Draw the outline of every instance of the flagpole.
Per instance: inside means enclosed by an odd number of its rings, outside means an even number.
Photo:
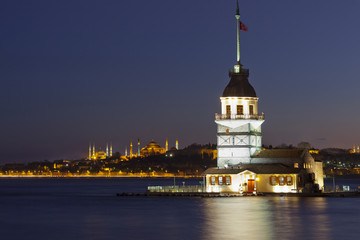
[[[237,8],[235,18],[236,16],[237,24],[237,62],[240,66],[240,22],[239,20],[240,16],[239,9],[239,5],[238,0],[237,1]]]

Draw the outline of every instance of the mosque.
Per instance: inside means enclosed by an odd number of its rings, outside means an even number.
[[[221,106],[221,114],[215,114],[215,122],[217,125],[217,167],[207,169],[204,173],[206,180],[206,192],[213,192],[260,193],[272,193],[270,192],[285,193],[316,192],[324,189],[322,162],[314,159],[308,149],[270,149],[262,150],[262,132],[261,127],[265,120],[264,113],[260,113],[258,109],[258,98],[255,90],[248,80],[249,74],[249,69],[245,69],[240,60],[240,30],[247,30],[240,20],[239,6],[237,1],[237,7],[235,16],[237,25],[237,60],[233,70],[229,71],[230,81],[224,90],[220,98]]]
[[[94,144],[89,144],[89,155],[88,159],[91,160],[101,160],[105,159],[109,157],[112,157],[112,143],[108,144],[107,142],[106,147],[106,152],[102,151],[102,150],[100,147],[96,152],[95,144],[93,143]]]
[[[166,138],[165,147],[166,148],[161,147],[158,143],[153,140],[146,145],[145,147],[141,148],[140,145],[140,141],[138,138],[137,145],[137,149],[136,153],[134,152],[132,140],[130,143],[130,150],[129,155],[126,147],[125,152],[125,157],[129,158],[138,157],[145,157],[164,154],[168,151],[169,151],[168,145],[168,141]],[[178,150],[179,146],[178,139],[176,139],[175,146],[169,150]]]

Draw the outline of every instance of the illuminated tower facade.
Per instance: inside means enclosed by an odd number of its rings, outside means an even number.
[[[254,89],[248,81],[249,74],[249,70],[244,68],[240,61],[240,29],[244,30],[242,23],[240,21],[239,7],[237,2],[237,9],[235,14],[237,26],[237,61],[233,69],[229,71],[230,81],[223,92],[222,97],[220,97],[221,105],[221,113],[215,115],[215,122],[217,125],[217,150],[218,158],[217,163],[218,167],[223,167],[232,166],[244,163],[251,163],[251,157],[256,151],[261,150],[262,143],[261,126],[264,121],[264,114],[258,114],[258,98]]]
[[[168,150],[168,139],[166,139],[165,148],[166,153]]]
[[[107,142],[106,145],[106,156],[109,156],[109,146]]]
[[[177,151],[179,148],[178,139],[176,139],[176,142],[175,147]]]
[[[127,147],[125,149],[125,156],[128,156]]]

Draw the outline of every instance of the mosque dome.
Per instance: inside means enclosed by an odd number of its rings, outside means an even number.
[[[157,143],[153,141],[151,141],[151,142],[147,144],[145,148],[151,149],[153,148],[157,149],[155,148],[161,148],[161,146]]]
[[[229,83],[224,90],[222,97],[256,97],[256,93],[254,89],[248,80],[248,75],[249,77],[248,70],[247,72],[237,73],[231,73],[230,76],[231,78]]]
[[[165,148],[163,148],[157,143],[153,141],[149,142],[144,148],[141,149],[141,155],[146,156],[162,154],[165,154],[166,151]]]

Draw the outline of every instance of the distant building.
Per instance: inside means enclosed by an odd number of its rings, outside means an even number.
[[[360,147],[358,144],[357,146],[354,144],[352,149],[350,151],[351,154],[360,154]]]
[[[112,156],[112,144],[106,144],[106,152],[102,151],[102,149],[100,148],[97,150],[96,151],[95,144],[89,144],[89,155],[88,159],[91,160],[102,160]]]
[[[145,156],[145,157],[154,155],[165,154],[166,152],[165,148],[161,147],[159,144],[154,141],[149,142],[144,148],[142,148],[140,152],[141,156]]]
[[[138,138],[137,147],[137,151],[135,155],[133,152],[133,145],[131,140],[130,145],[130,153],[128,156],[126,147],[125,152],[124,158],[125,157],[129,159],[135,157],[146,157],[155,155],[159,155],[164,154],[169,151],[169,147],[168,141],[166,138],[165,144],[165,148],[161,147],[158,143],[153,140],[144,147],[142,149],[140,145],[140,141]],[[170,150],[171,151],[178,149],[176,147],[172,147]],[[179,147],[178,146],[178,141],[176,138],[176,141],[175,146]]]
[[[254,89],[248,81],[249,74],[249,70],[244,68],[240,61],[240,47],[239,36],[240,30],[244,30],[244,26],[239,20],[240,17],[238,5],[235,17],[236,17],[237,27],[237,62],[233,70],[230,71],[230,81],[220,98],[221,104],[221,114],[215,114],[215,120],[217,127],[217,167],[208,169],[204,173],[206,180],[206,192],[238,192],[242,193],[247,192],[251,193],[266,192],[288,193],[309,192],[322,191],[324,187],[322,162],[314,159],[307,148],[303,149],[274,149],[262,150],[262,139],[261,126],[264,122],[264,114],[258,112],[258,98]]]

